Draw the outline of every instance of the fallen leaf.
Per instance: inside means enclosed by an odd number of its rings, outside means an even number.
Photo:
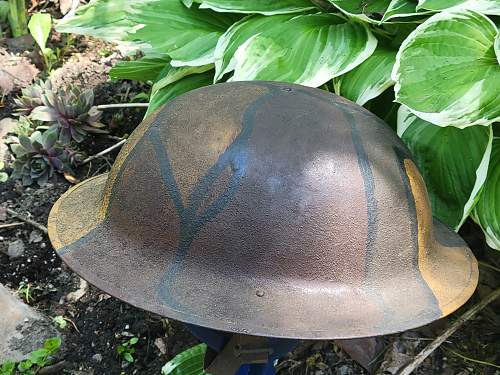
[[[64,172],[64,176],[67,181],[73,184],[77,184],[79,181],[78,179],[67,172]]]
[[[87,282],[85,280],[80,278],[80,284],[78,290],[68,293],[66,297],[67,301],[72,302],[76,302],[80,300],[88,291],[89,290],[89,286]]]
[[[35,79],[39,72],[39,70],[25,57],[21,57],[10,54],[4,49],[0,47],[0,95],[6,95],[16,89],[27,87]]]

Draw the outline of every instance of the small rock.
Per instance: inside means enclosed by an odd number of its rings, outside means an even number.
[[[20,257],[24,254],[25,248],[24,244],[22,240],[19,239],[17,240],[9,243],[8,248],[8,256],[11,258],[16,258]]]
[[[17,125],[17,120],[10,118],[5,118],[0,121],[0,161],[4,162],[8,160],[9,150],[8,146],[3,141],[6,137],[8,133],[13,132]]]
[[[36,230],[32,230],[29,237],[29,243],[38,243],[42,241],[43,239],[43,238],[40,232]]]
[[[17,362],[26,358],[29,353],[43,346],[46,339],[51,337],[58,336],[57,330],[53,326],[51,321],[21,301],[8,290],[0,284],[0,304],[1,308],[0,319],[0,364],[10,360]]]
[[[158,349],[162,355],[165,355],[167,351],[165,343],[163,339],[159,337],[155,339],[154,343],[155,345]]]
[[[103,359],[103,356],[99,353],[92,355],[92,361],[96,363],[101,363]]]

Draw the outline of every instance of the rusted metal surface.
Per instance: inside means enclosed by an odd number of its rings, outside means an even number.
[[[459,236],[432,218],[424,183],[405,146],[386,125],[363,108],[330,93],[297,85],[263,82],[240,82],[216,85],[192,91],[168,103],[137,128],[121,152],[110,174],[83,182],[64,195],[53,208],[49,220],[49,235],[60,256],[73,270],[104,291],[141,308],[188,323],[245,334],[308,339],[367,337],[399,331],[426,324],[452,312],[467,300],[475,289],[478,274],[476,260]]]

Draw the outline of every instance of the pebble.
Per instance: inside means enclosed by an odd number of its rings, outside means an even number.
[[[9,243],[8,248],[8,255],[11,259],[21,257],[24,253],[25,249],[25,245],[21,239],[19,239]]]
[[[99,353],[92,355],[92,361],[97,362],[95,363],[99,363],[102,362],[103,358],[103,356]]]
[[[35,230],[32,230],[29,237],[29,243],[38,243],[42,241],[43,239],[43,238],[40,232]]]

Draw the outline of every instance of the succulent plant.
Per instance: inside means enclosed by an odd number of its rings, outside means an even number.
[[[65,147],[64,152],[64,160],[67,161],[70,166],[78,167],[78,166],[82,165],[83,161],[85,160],[86,156],[85,154],[76,150],[72,149],[68,147]]]
[[[31,111],[31,118],[38,121],[47,122],[57,129],[59,141],[64,144],[69,144],[72,139],[78,142],[82,142],[88,133],[108,133],[101,129],[105,126],[99,122],[102,113],[97,108],[93,106],[94,96],[92,90],[83,90],[74,86],[56,91],[50,90],[45,90],[42,94],[41,98],[42,104]]]
[[[49,80],[45,81],[41,80],[31,85],[26,88],[22,89],[22,95],[14,100],[17,107],[15,111],[15,115],[25,116],[29,116],[34,109],[39,106],[43,105],[42,98],[43,93],[48,90],[52,90],[52,85]]]
[[[24,136],[19,136],[19,143],[10,146],[15,157],[13,164],[13,169],[12,178],[22,180],[23,185],[27,186],[36,181],[40,186],[45,184],[55,171],[62,172],[68,169],[67,154],[62,146],[57,140],[58,136],[56,131],[51,129],[44,132],[43,134],[39,131],[35,131],[30,137]]]
[[[24,116],[20,116],[14,129],[13,132],[17,137],[21,136],[25,136],[29,137],[35,130],[36,125],[33,124],[28,117]]]

